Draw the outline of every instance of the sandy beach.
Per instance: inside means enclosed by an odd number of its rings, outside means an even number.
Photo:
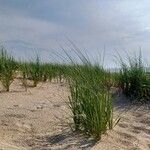
[[[88,138],[82,135],[76,133],[71,130],[71,114],[68,108],[67,103],[69,92],[66,83],[41,83],[35,88],[28,88],[27,93],[22,86],[20,80],[15,80],[11,86],[10,92],[3,92],[1,86],[0,101],[0,150],[80,150],[85,149],[90,150],[150,150],[150,113],[148,105],[137,106],[133,106],[125,100],[125,99],[122,95],[116,104],[114,111],[114,119],[119,116],[120,120],[113,130],[108,131],[104,136],[103,134],[101,141],[95,142],[92,138]]]

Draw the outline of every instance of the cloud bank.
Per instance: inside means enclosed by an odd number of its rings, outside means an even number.
[[[12,0],[0,0],[0,40],[1,44],[5,45],[17,58],[21,57],[27,59],[36,53],[39,53],[44,61],[48,61],[52,52],[61,51],[59,44],[63,45],[66,48],[67,39],[69,39],[75,43],[79,48],[83,50],[92,58],[94,58],[105,49],[106,58],[105,63],[107,67],[112,67],[116,65],[113,61],[116,49],[124,57],[123,51],[126,50],[130,52],[139,51],[139,47],[143,48],[142,49],[143,56],[147,59],[150,54],[150,49],[149,51],[150,43],[149,41],[150,37],[150,0],[124,0],[126,1],[118,0],[100,0],[102,1],[94,0],[82,0],[78,1],[70,0],[28,0],[24,1]]]

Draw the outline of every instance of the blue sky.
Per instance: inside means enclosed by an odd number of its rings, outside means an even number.
[[[91,59],[96,59],[101,52],[105,49],[105,65],[108,67],[115,67],[114,56],[117,50],[124,58],[125,54],[123,51],[128,51],[129,53],[138,52],[141,46],[143,57],[148,60],[150,53],[150,1],[148,0],[84,0],[14,0],[0,0],[0,44],[5,46],[16,58],[31,59],[33,55],[38,53],[43,61],[48,61],[52,59],[52,53],[58,52],[63,54],[60,45],[69,51],[70,47],[69,39],[83,51],[87,53]]]

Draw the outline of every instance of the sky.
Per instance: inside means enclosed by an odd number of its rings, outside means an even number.
[[[105,55],[105,67],[116,67],[116,56],[118,52],[124,59],[127,51],[129,54],[138,53],[140,48],[141,49],[143,57],[147,62],[150,55],[150,1],[148,0],[77,0],[0,0],[0,44],[6,47],[9,52],[17,58],[29,60],[33,58],[37,54],[41,57],[42,61],[53,61],[55,58],[58,61],[63,58],[56,58],[56,54],[64,55],[63,49],[72,53],[73,46],[72,43],[84,53],[86,53],[92,61],[96,61],[100,59],[100,55]]]

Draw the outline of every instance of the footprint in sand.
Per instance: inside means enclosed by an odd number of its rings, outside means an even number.
[[[29,132],[29,133],[33,132],[33,128],[32,124],[28,124],[23,122],[16,122],[15,125],[16,126],[18,131],[23,132]]]
[[[128,126],[128,124],[123,123],[119,123],[118,126],[122,128],[127,128]]]
[[[138,118],[143,116],[144,115],[140,112],[134,112],[133,115],[134,117],[138,117]]]
[[[133,129],[130,130],[130,131],[136,134],[142,133],[141,132],[141,131]]]
[[[145,124],[149,126],[150,124],[150,118],[144,118],[140,120],[140,123]]]
[[[129,147],[134,147],[134,143],[136,142],[137,144],[138,140],[135,136],[134,136],[127,133],[119,132],[117,132],[117,133],[119,137],[119,142],[123,145]]]
[[[131,150],[131,148],[134,148],[132,150],[137,150],[136,147],[135,149],[132,141],[120,139],[119,142],[123,145],[129,148],[130,147],[130,150]]]
[[[16,118],[21,119],[22,118],[26,118],[26,115],[22,114],[5,114],[5,117],[8,118]]]
[[[120,136],[126,139],[133,140],[134,140],[134,141],[138,139],[134,138],[136,137],[127,133],[119,132],[118,131],[119,136]]]
[[[150,129],[145,129],[147,128],[137,126],[133,126],[133,129],[137,131],[146,133],[146,134],[150,135]]]

